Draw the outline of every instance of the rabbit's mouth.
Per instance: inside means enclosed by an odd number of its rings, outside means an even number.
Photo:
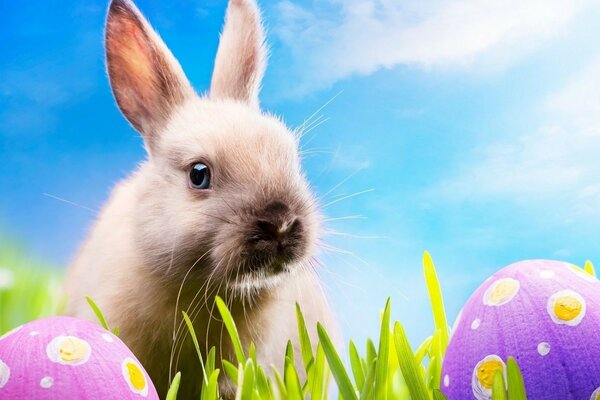
[[[306,244],[303,236],[298,233],[294,239],[289,238],[282,244],[276,241],[260,239],[252,239],[247,242],[244,250],[234,268],[230,269],[229,273],[230,283],[235,287],[253,287],[255,288],[267,286],[272,283],[276,282],[277,278],[293,271],[296,264],[302,260],[306,252]]]

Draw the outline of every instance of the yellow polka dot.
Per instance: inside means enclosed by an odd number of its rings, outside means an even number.
[[[46,351],[48,356],[51,361],[61,364],[74,366],[83,364],[87,362],[91,354],[91,347],[87,341],[74,336],[57,336],[47,346]]]
[[[505,364],[499,356],[495,355],[489,355],[480,361],[475,367],[473,371],[472,382],[472,392],[476,399],[481,400],[487,400],[491,399],[491,391],[493,384],[494,378],[499,371],[504,375],[506,383],[506,371]]]
[[[147,396],[148,392],[148,387],[146,377],[141,367],[134,359],[130,358],[126,358],[122,364],[122,369],[123,375],[127,383],[132,391],[145,397]]]
[[[138,390],[140,390],[144,388],[146,384],[144,375],[137,365],[133,363],[126,363],[130,380],[133,386]]]
[[[556,316],[560,319],[564,321],[570,321],[577,317],[581,312],[582,308],[582,304],[577,298],[570,296],[560,296],[555,301],[554,312]]]
[[[513,299],[519,291],[520,285],[519,281],[511,278],[503,278],[490,285],[484,294],[484,299],[483,297],[484,304],[492,306],[499,306],[507,303]]]
[[[493,360],[482,363],[477,370],[477,377],[481,385],[487,389],[491,389],[496,372],[502,371],[503,365],[501,361]]]
[[[59,350],[60,356],[63,361],[68,362],[76,362],[82,359],[87,351],[87,346],[80,340],[70,338],[63,341],[62,345]]]
[[[585,315],[586,311],[586,304],[582,296],[575,292],[570,290],[564,290],[556,293],[549,298],[547,306],[548,313],[554,322],[558,324],[562,324],[574,326],[579,324]]]

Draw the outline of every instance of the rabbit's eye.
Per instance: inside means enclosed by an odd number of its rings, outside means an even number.
[[[201,163],[196,163],[192,168],[189,175],[192,188],[197,189],[208,189],[210,186],[210,173],[209,169],[205,164]]]

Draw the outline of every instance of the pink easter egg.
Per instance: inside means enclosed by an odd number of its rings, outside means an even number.
[[[116,399],[158,399],[157,392],[143,367],[126,345],[116,336],[94,323],[69,317],[58,316],[33,321],[18,327],[0,337],[0,398],[9,400],[28,399],[62,400],[69,399],[103,400]]]

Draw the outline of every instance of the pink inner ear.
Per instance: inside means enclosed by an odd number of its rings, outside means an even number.
[[[194,93],[186,79],[181,68],[157,34],[152,29],[132,3],[112,1],[108,16],[106,32],[106,50],[108,71],[114,95],[121,110],[130,123],[147,139],[158,133],[168,118],[174,106],[183,102],[186,97]]]
[[[148,43],[148,37],[142,30],[139,22],[124,14],[119,14],[109,21],[107,33],[107,54],[110,74],[117,101],[126,116],[136,128],[141,129],[141,120],[146,112],[153,112],[152,106],[156,99],[155,65],[153,65],[152,54],[153,50]]]

